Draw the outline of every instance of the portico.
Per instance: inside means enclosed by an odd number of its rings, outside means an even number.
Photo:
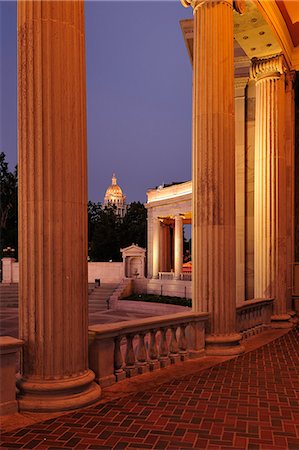
[[[242,353],[241,334],[243,328],[236,320],[236,277],[242,276],[243,268],[236,276],[238,254],[246,271],[253,262],[254,300],[249,306],[245,329],[248,334],[262,302],[267,304],[267,317],[273,302],[272,326],[290,327],[292,314],[290,292],[291,268],[294,261],[294,70],[299,70],[299,21],[294,11],[275,2],[247,2],[239,1],[183,0],[184,5],[194,8],[194,21],[187,21],[185,37],[193,65],[193,181],[148,192],[149,232],[149,274],[155,279],[163,269],[179,279],[182,272],[182,227],[192,219],[193,312],[186,316],[151,319],[142,326],[135,323],[123,330],[127,347],[125,371],[120,350],[120,328],[117,324],[113,332],[99,330],[99,347],[109,339],[112,377],[128,376],[149,363],[162,366],[179,352],[183,360],[187,354],[185,330],[188,322],[195,330],[190,353],[203,352],[214,355],[236,355]],[[78,408],[96,402],[102,389],[94,381],[95,374],[89,369],[87,310],[87,242],[86,211],[87,197],[84,24],[83,1],[49,2],[29,0],[18,4],[19,98],[19,226],[21,337],[24,348],[21,371],[19,407],[23,410],[53,411]],[[244,81],[237,85],[238,108],[234,94],[234,55],[237,51],[240,59],[236,62]],[[145,332],[150,334],[150,355],[147,361],[144,340]],[[131,343],[136,334],[140,337],[137,351]],[[158,329],[162,336],[158,351],[155,338]],[[173,333],[168,347],[167,330]],[[240,292],[246,288],[246,281],[240,284]],[[244,314],[238,306],[240,323]],[[265,319],[256,324],[263,329]],[[180,328],[179,344],[175,332]],[[254,160],[254,169],[246,164]]]
[[[148,211],[148,277],[159,278],[174,278],[178,280],[184,278],[182,271],[183,261],[183,224],[191,224],[191,192],[192,190],[191,181],[165,186],[161,186],[155,189],[151,189],[147,191],[148,201],[145,205]]]

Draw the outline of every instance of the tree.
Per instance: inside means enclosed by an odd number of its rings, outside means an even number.
[[[141,202],[134,202],[129,205],[125,217],[121,218],[117,215],[115,206],[109,206],[102,208],[100,203],[96,203],[88,202],[89,238],[89,256],[92,261],[121,261],[121,254],[120,249],[128,246],[134,243],[142,247],[146,247],[147,223],[147,211]]]
[[[93,225],[93,233],[89,242],[89,256],[92,261],[107,261],[111,260],[116,261],[121,261],[120,248],[120,243],[119,239],[120,235],[120,220],[115,211],[115,207],[109,206],[102,209],[97,209],[97,213],[91,216],[95,220],[93,224],[91,224],[90,229]]]
[[[0,250],[2,254],[4,248],[9,247],[7,246],[14,248],[17,253],[18,237],[18,218],[17,195],[18,182],[17,165],[13,173],[9,171],[4,152],[0,152],[0,157]]]
[[[147,210],[141,202],[132,202],[128,207],[127,212],[121,224],[121,230],[120,243],[122,248],[125,248],[133,243],[137,244],[141,247],[146,247],[147,239]]]

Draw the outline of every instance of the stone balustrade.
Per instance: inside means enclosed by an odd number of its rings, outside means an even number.
[[[186,312],[168,315],[102,325],[89,326],[89,365],[96,375],[96,381],[103,387],[108,386],[129,377],[166,367],[171,364],[191,358],[201,357],[204,353],[205,327],[208,317],[208,313],[187,313]]]
[[[158,279],[163,280],[171,280],[175,279],[175,273],[173,272],[159,272],[158,275]],[[192,279],[192,273],[190,272],[186,273],[180,273],[178,280],[187,281],[191,281]]]
[[[243,339],[247,338],[260,333],[271,327],[271,318],[273,307],[274,299],[264,299],[258,300],[251,300],[244,302],[244,304],[237,307],[236,310],[236,328],[238,332],[242,334]]]
[[[18,408],[16,397],[16,378],[17,356],[23,345],[23,341],[9,336],[1,336],[0,339],[0,415],[11,414],[17,412]]]

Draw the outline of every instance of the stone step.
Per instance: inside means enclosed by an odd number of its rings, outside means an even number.
[[[88,293],[89,313],[91,313],[103,310],[107,310],[107,303],[110,297],[117,288],[119,284],[111,283],[103,283],[99,286],[95,283],[88,283]],[[0,284],[0,307],[18,307],[18,284]]]

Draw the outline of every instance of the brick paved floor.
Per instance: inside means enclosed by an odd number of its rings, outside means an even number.
[[[199,373],[178,378],[143,392],[139,392],[108,403],[69,414],[2,435],[2,449],[14,448],[37,449],[145,449],[187,449],[191,448],[200,449],[287,449],[299,450],[299,346],[298,331],[293,330],[282,337],[256,350],[225,362]]]

